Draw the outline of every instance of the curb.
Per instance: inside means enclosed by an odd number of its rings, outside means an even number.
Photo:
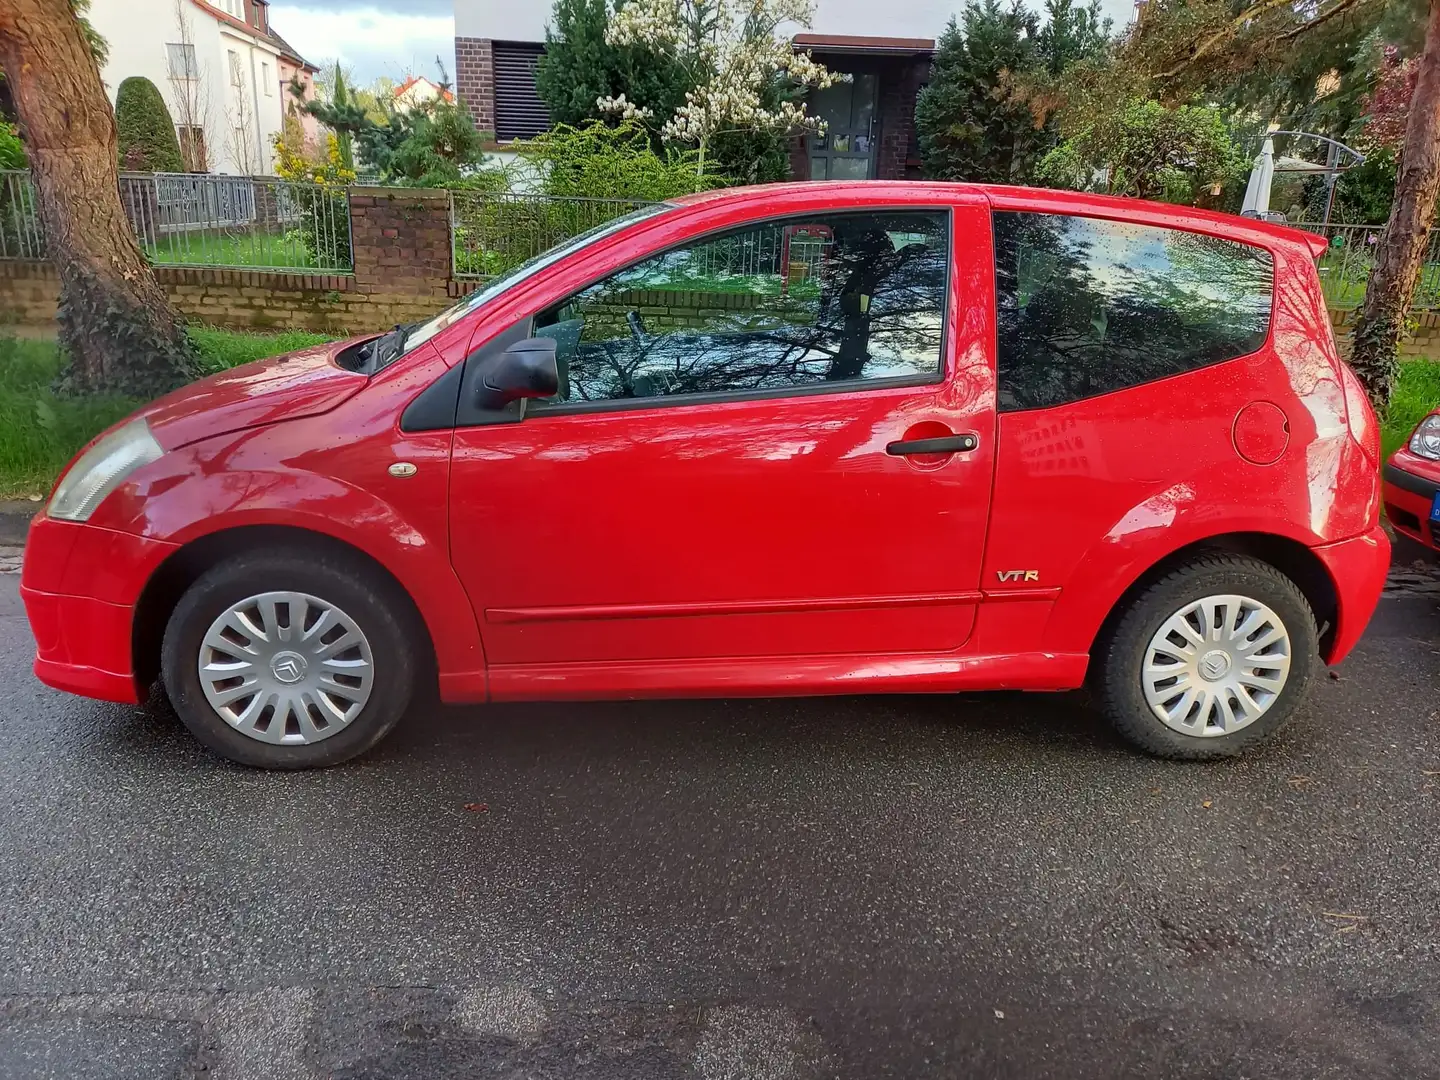
[[[26,540],[31,519],[43,508],[43,503],[24,500],[0,500],[0,546],[23,546]]]

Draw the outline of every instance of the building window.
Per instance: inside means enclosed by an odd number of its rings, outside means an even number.
[[[273,89],[270,71],[270,64],[263,62],[261,64],[261,77],[264,88],[264,92],[266,96],[273,96]]]
[[[534,138],[550,127],[548,112],[536,89],[535,74],[538,60],[544,51],[543,46],[534,44],[494,42],[492,48],[494,78],[495,134],[499,140]]]
[[[174,79],[198,79],[199,76],[194,44],[178,43],[166,44],[169,78]]]
[[[243,86],[243,74],[239,54],[233,50],[227,50],[229,72],[231,85],[238,88]]]

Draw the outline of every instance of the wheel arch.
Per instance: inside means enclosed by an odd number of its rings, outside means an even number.
[[[1093,655],[1094,649],[1138,596],[1154,582],[1178,566],[1198,556],[1221,553],[1247,556],[1268,564],[1293,581],[1305,597],[1315,617],[1319,636],[1321,657],[1328,662],[1333,649],[1339,610],[1339,596],[1336,584],[1325,564],[1309,546],[1293,538],[1266,532],[1232,532],[1194,540],[1165,554],[1140,572],[1112,603],[1091,638],[1087,651]]]
[[[286,525],[248,524],[221,529],[198,536],[171,553],[149,577],[136,603],[132,626],[133,672],[142,699],[159,676],[161,643],[170,616],[185,591],[209,569],[233,555],[264,550],[302,551],[347,560],[372,575],[400,606],[421,647],[417,656],[418,687],[434,687],[438,670],[433,632],[412,595],[388,568],[371,554],[335,536],[303,527]]]

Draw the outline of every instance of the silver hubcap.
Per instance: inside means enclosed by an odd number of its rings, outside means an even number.
[[[1215,737],[1230,734],[1253,723],[1273,705],[1286,684],[1290,668],[1291,645],[1287,630],[1275,611],[1259,601],[1236,595],[1214,595],[1187,604],[1164,623],[1148,643],[1142,671],[1142,684],[1149,707],[1166,726],[1190,736]]]
[[[374,668],[370,645],[355,621],[336,606],[313,596],[295,592],[267,592],[242,600],[220,615],[207,631],[200,650],[198,670],[205,697],[221,718],[246,736],[273,744],[307,744],[324,740],[344,729],[363,709],[373,688]]]

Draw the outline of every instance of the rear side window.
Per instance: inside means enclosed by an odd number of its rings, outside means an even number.
[[[1259,248],[1198,233],[1076,216],[995,212],[999,405],[1001,412],[1050,407],[1134,386],[1249,354],[1261,348],[1268,334],[1272,302],[1273,268],[1270,254]]]

